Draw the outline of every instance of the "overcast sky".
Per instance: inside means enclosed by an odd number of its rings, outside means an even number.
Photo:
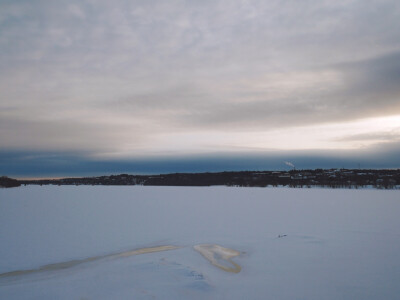
[[[292,153],[334,153],[339,150],[346,153],[399,150],[400,136],[400,2],[396,0],[284,0],[204,0],[200,1],[122,0],[106,1],[90,0],[46,1],[34,0],[0,1],[0,152],[3,156],[20,153],[53,153],[72,153],[76,157],[104,160],[194,156],[216,154],[239,155],[245,153],[259,155],[288,151]]]

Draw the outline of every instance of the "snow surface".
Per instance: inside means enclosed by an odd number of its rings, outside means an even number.
[[[400,191],[372,190],[203,187],[152,187],[28,186],[11,189],[0,189],[0,299],[400,299]],[[229,259],[241,268],[239,273],[231,273],[215,266],[192,247],[208,243],[207,249],[224,249],[213,254],[217,263],[231,267],[230,261],[224,261],[224,253],[241,253]],[[24,273],[5,274],[14,271],[37,270],[47,265],[65,266]],[[161,251],[148,253],[140,248],[156,249]]]

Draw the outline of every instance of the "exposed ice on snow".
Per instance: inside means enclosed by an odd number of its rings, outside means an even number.
[[[42,266],[36,269],[20,270],[13,271],[0,274],[0,278],[13,277],[31,274],[44,272],[61,270],[69,268],[74,267],[81,264],[92,262],[107,258],[109,259],[122,257],[126,257],[143,254],[150,253],[172,250],[180,248],[179,246],[174,246],[169,245],[165,246],[159,246],[146,248],[142,248],[124,252],[111,254],[100,256],[96,256],[78,260],[73,260],[65,262],[55,263]]]
[[[209,260],[211,264],[227,272],[235,273],[239,273],[241,271],[241,267],[230,259],[240,255],[240,252],[232,249],[222,247],[219,245],[203,244],[200,245],[195,245],[193,248],[204,256],[208,260]]]

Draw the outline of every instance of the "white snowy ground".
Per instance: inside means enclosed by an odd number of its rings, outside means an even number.
[[[400,191],[261,188],[195,187],[148,187],[30,186],[11,189],[0,189],[0,299],[336,299],[400,299]],[[241,268],[239,273],[227,272],[214,265],[192,247],[201,244],[213,244],[241,252],[231,261]],[[174,250],[134,255],[117,255],[128,251],[169,245],[182,247]],[[215,254],[217,261],[229,269],[235,265]]]

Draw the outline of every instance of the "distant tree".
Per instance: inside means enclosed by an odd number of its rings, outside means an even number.
[[[11,187],[17,187],[21,185],[21,184],[18,180],[10,178],[6,176],[1,176],[0,179],[0,187],[10,188]]]

